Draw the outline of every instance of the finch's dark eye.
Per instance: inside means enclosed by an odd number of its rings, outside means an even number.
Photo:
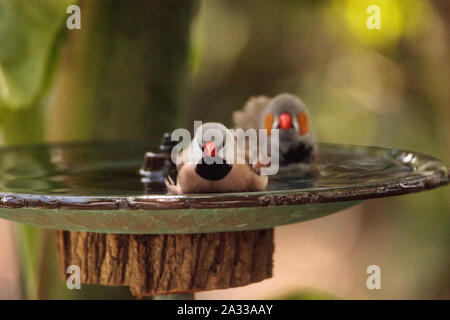
[[[224,136],[224,141],[223,139],[222,144],[220,144],[217,146],[216,147],[217,150],[220,150],[225,146],[226,140]]]

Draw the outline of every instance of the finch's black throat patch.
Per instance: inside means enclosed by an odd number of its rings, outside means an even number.
[[[232,169],[232,165],[227,164],[225,160],[221,159],[222,164],[218,161],[213,162],[214,158],[208,157],[209,158],[204,157],[206,158],[202,158],[202,161],[196,165],[195,172],[201,177],[207,180],[216,181],[221,179],[227,176]]]
[[[293,146],[290,148],[288,150],[285,154],[283,154],[280,160],[280,165],[284,165],[282,166],[288,165],[292,163],[298,163],[302,162],[305,163],[309,163],[313,161],[314,159],[313,148],[312,146],[308,144],[300,143],[300,144]]]

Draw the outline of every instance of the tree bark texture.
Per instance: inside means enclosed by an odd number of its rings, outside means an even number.
[[[274,247],[273,238],[273,229],[265,230],[200,234],[154,235],[141,235],[107,234],[83,232],[58,231],[58,245],[61,274],[67,278],[66,268],[70,265],[79,265],[81,272],[81,282],[86,284],[117,285],[129,286],[133,295],[139,297],[173,293],[193,292],[242,286],[263,280],[272,276],[272,259]]]

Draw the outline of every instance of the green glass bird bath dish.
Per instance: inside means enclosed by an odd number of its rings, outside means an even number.
[[[363,200],[422,191],[448,184],[448,170],[442,162],[429,156],[414,152],[373,147],[326,144],[320,144],[319,174],[315,176],[302,176],[292,172],[287,172],[271,177],[267,190],[259,192],[182,195],[170,195],[159,192],[147,194],[138,173],[145,151],[156,150],[155,145],[137,142],[117,143],[89,143],[41,145],[6,148],[0,149],[0,217],[22,223],[63,230],[132,234],[177,234],[251,230],[264,229],[321,217],[352,206]]]

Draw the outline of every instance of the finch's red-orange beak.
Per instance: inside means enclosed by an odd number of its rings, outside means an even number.
[[[285,112],[281,114],[280,113],[278,120],[279,124],[279,128],[284,129],[288,129],[293,128],[293,124],[292,117],[289,113]]]
[[[217,148],[216,144],[213,142],[208,142],[203,146],[203,150],[204,156],[211,157],[215,157]]]

